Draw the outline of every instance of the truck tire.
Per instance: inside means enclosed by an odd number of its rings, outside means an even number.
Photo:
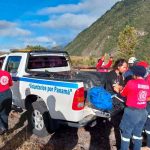
[[[40,101],[37,101],[33,102],[30,106],[27,111],[28,121],[28,126],[30,131],[34,134],[40,137],[42,137],[47,136],[50,132],[50,127],[51,121],[52,121],[48,110],[44,102]]]

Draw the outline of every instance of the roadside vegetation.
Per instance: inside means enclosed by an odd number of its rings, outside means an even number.
[[[72,66],[75,67],[82,67],[80,66],[85,67],[95,67],[96,64],[98,60],[99,59],[93,56],[88,56],[84,57],[80,56],[71,56],[70,59],[71,57]]]

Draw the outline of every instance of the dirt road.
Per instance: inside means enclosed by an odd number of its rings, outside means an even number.
[[[8,133],[6,133],[2,136],[0,136],[0,150],[53,150],[116,150],[116,142],[114,133],[114,129],[112,128],[110,123],[105,122],[100,119],[97,121],[97,125],[91,128],[92,127],[86,127],[77,129],[77,128],[66,127],[62,127],[56,132],[55,133],[43,138],[36,137],[35,135],[30,134],[27,130],[27,123],[26,112],[22,113],[23,114],[12,113],[9,118],[9,126],[10,128]]]

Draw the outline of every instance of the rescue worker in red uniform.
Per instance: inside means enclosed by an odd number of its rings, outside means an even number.
[[[128,150],[129,148],[130,140],[131,136],[133,140],[133,150],[140,150],[142,145],[142,136],[141,136],[143,128],[147,118],[147,113],[148,115],[146,108],[147,103],[147,99],[150,95],[150,87],[147,81],[145,81],[144,77],[146,73],[146,69],[142,66],[134,66],[130,69],[133,73],[133,79],[129,80],[124,89],[119,93],[123,96],[127,98],[126,103],[126,107],[120,124],[121,136],[121,150]]]
[[[145,132],[147,136],[146,142],[146,146],[144,148],[143,146],[141,150],[150,150],[150,98],[148,98],[147,107],[148,116],[146,121],[144,129],[145,129]],[[147,73],[145,77],[145,78],[149,85],[150,85],[150,75],[148,71],[149,64],[147,64],[149,63],[145,61],[141,61],[137,63],[138,66],[142,66],[146,68],[147,69]]]
[[[111,54],[109,60],[107,64],[104,64],[105,56],[102,56],[98,61],[96,65],[96,68],[98,72],[108,72],[109,71],[113,61],[113,56],[112,58]]]
[[[11,110],[12,100],[12,93],[10,89],[10,85],[11,86],[13,85],[11,75],[10,76],[9,72],[1,70],[0,71],[0,135],[4,134],[8,129],[8,117]]]
[[[147,105],[147,109],[148,115],[145,125],[145,129],[144,127],[145,130],[146,136],[147,134],[146,147],[145,147],[141,150],[150,150],[150,96],[148,99]],[[146,78],[146,80],[150,86],[150,74],[148,74]]]

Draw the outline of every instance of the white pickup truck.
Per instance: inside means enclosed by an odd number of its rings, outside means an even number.
[[[99,111],[89,107],[86,101],[86,93],[88,89],[100,82],[100,78],[99,73],[85,73],[78,71],[74,71],[71,69],[70,60],[67,52],[61,51],[34,51],[30,52],[12,52],[8,54],[0,56],[0,66],[2,70],[6,70],[11,73],[13,80],[14,84],[12,88],[13,96],[13,105],[20,107],[27,110],[28,118],[28,123],[33,133],[39,136],[44,136],[53,131],[61,124],[67,124],[70,126],[77,127],[84,126],[94,121],[97,116],[109,118],[110,117],[110,113]]]

